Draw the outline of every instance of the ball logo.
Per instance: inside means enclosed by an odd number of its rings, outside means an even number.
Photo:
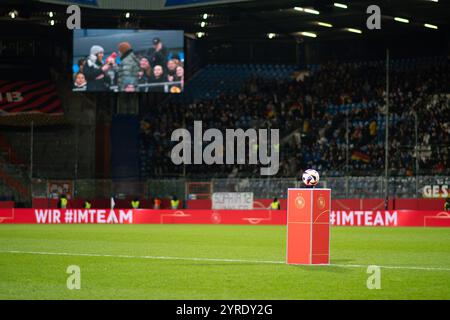
[[[303,209],[305,206],[305,199],[300,195],[295,198],[295,205],[297,209]]]
[[[318,205],[319,209],[324,209],[326,204],[325,198],[323,196],[319,196],[318,201]]]
[[[211,218],[211,222],[214,224],[220,224],[221,222],[221,217],[220,213],[219,213],[215,211],[215,212],[212,213]]]

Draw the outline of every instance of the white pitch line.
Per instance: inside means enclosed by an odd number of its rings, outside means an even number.
[[[144,256],[122,255],[111,254],[79,253],[50,252],[10,251],[0,251],[0,253],[21,254],[47,255],[72,256],[102,257],[124,258],[133,259],[141,259],[164,260],[174,260],[197,261],[225,262],[234,262],[262,264],[284,264],[284,261],[276,261],[254,260],[231,259],[213,258],[203,258],[181,257],[157,256]]]
[[[9,251],[0,251],[0,254],[19,254],[42,255],[71,256],[100,257],[118,258],[137,259],[164,260],[202,261],[209,262],[231,262],[244,263],[267,264],[286,264],[285,261],[252,260],[238,259],[208,258],[182,257],[158,256],[141,256],[109,254],[81,253],[53,252],[20,251],[14,250]],[[427,271],[445,271],[449,272],[450,268],[434,267],[410,266],[387,266],[375,265],[381,268],[388,269],[418,270]],[[332,267],[355,268],[366,268],[370,265],[344,264],[323,264],[319,265],[304,265],[310,267]]]

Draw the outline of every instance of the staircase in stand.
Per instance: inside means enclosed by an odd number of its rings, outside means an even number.
[[[31,202],[30,180],[26,173],[28,172],[27,167],[17,156],[12,148],[7,142],[4,137],[0,134],[0,197],[5,198],[12,198],[16,202]]]

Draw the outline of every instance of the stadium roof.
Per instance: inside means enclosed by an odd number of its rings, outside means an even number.
[[[257,1],[231,2],[221,2],[213,5],[191,6],[166,10],[130,10],[127,18],[125,10],[116,10],[87,7],[82,9],[82,26],[96,28],[126,27],[135,28],[171,28],[182,29],[193,36],[201,31],[208,39],[221,39],[225,38],[250,39],[266,38],[270,33],[272,37],[280,39],[302,38],[307,40],[313,34],[319,39],[334,39],[372,35],[382,36],[408,34],[420,31],[427,32],[448,32],[450,28],[450,1],[428,0],[378,0],[377,4],[381,9],[381,30],[367,30],[366,21],[369,16],[366,12],[368,6],[374,3],[370,1],[339,1],[340,5],[336,5],[334,1],[322,0],[297,1],[287,0],[259,0]],[[37,1],[3,0],[0,6],[0,22],[11,21],[9,11],[17,9],[18,15],[15,20],[24,20],[41,24],[48,24],[50,19],[48,15],[49,10],[55,13],[52,19],[56,22],[56,26],[65,27],[66,5],[49,4]],[[350,28],[360,30],[362,34],[351,32]]]

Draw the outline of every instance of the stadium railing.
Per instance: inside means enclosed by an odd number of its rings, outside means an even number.
[[[112,196],[123,197],[137,196],[148,199],[156,197],[167,198],[175,196],[181,199],[191,199],[208,198],[208,193],[219,192],[253,192],[255,198],[285,198],[288,187],[302,187],[302,182],[295,178],[278,178],[264,179],[244,178],[191,180],[182,178],[175,178],[171,179],[129,180],[114,181],[109,179],[97,180],[86,179],[70,180],[34,179],[32,183],[32,198],[50,198],[54,196],[56,189],[64,190],[76,198],[108,198]],[[322,177],[318,187],[325,187],[333,189],[333,198],[343,198],[347,199],[356,198],[385,198],[385,177],[358,177],[348,176],[346,177]],[[422,198],[423,187],[438,185],[450,185],[450,176],[428,176],[408,177],[390,177],[388,182],[390,198]]]

